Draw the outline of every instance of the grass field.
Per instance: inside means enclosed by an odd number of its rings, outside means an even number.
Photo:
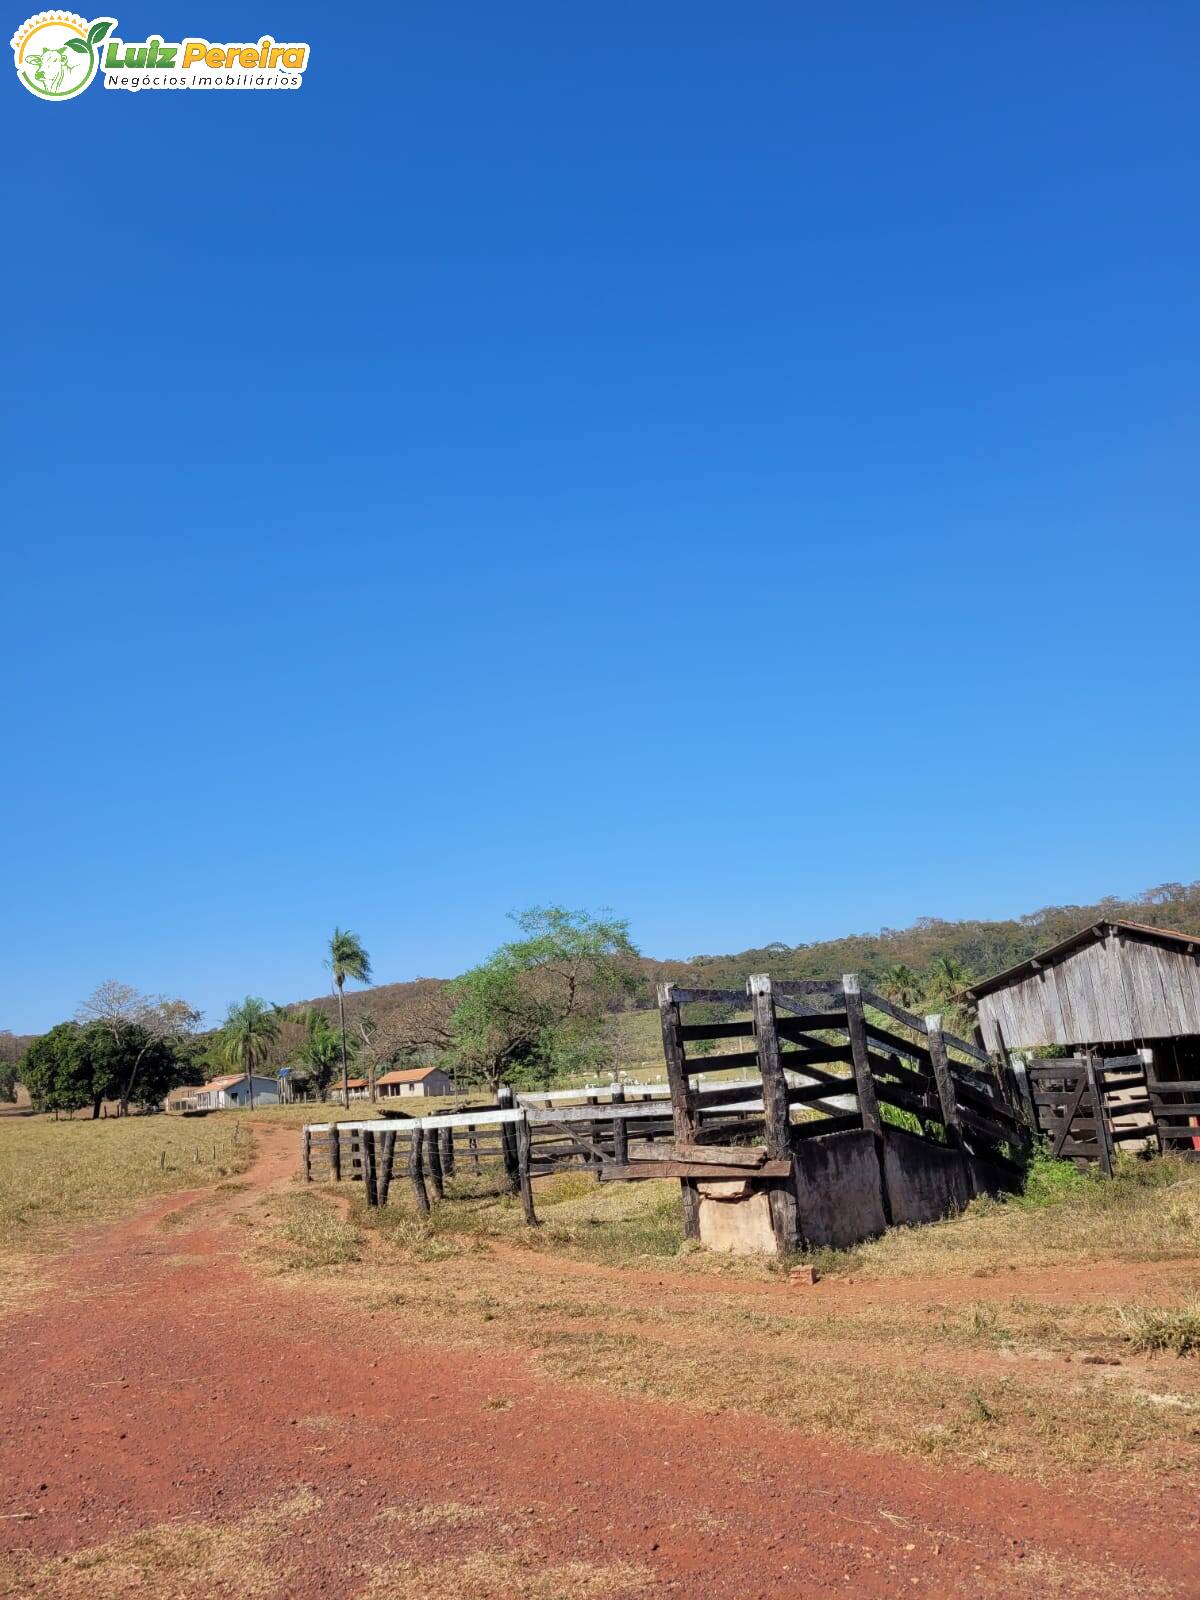
[[[179,1189],[206,1186],[245,1170],[253,1147],[252,1134],[235,1119],[185,1119],[162,1115],[90,1121],[55,1121],[47,1117],[0,1118],[0,1310],[22,1302],[38,1281],[38,1262],[48,1252],[71,1243],[79,1227],[117,1216],[145,1198]]]

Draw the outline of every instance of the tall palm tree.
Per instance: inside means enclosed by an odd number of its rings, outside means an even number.
[[[360,939],[352,932],[335,927],[330,943],[326,964],[331,972],[338,999],[340,1028],[343,1101],[348,1108],[349,1101],[348,1064],[344,1000],[344,983],[349,978],[364,984],[369,983],[372,975],[369,957]]]
[[[278,1037],[280,1026],[278,1009],[259,997],[247,996],[242,1002],[230,1004],[221,1032],[223,1052],[228,1063],[247,1074],[250,1108],[254,1106],[253,1078],[256,1065],[264,1059],[271,1043]]]

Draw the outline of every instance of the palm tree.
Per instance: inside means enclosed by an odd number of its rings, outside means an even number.
[[[902,962],[888,967],[882,975],[881,986],[884,995],[903,1008],[910,1009],[919,1003],[923,993],[921,982],[917,974],[910,966]]]
[[[221,1032],[222,1050],[228,1063],[247,1074],[250,1108],[254,1105],[253,1077],[256,1064],[263,1060],[271,1043],[278,1037],[280,1026],[278,1008],[270,1005],[263,998],[247,996],[242,1002],[230,1004]]]
[[[344,999],[344,983],[348,977],[366,985],[371,980],[370,959],[360,939],[352,932],[335,927],[330,943],[326,964],[331,972],[338,999],[341,1042],[342,1085],[344,1104],[349,1107],[348,1065]]]

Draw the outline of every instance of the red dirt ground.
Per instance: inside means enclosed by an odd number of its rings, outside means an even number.
[[[537,1376],[518,1355],[502,1365],[428,1344],[396,1350],[368,1312],[337,1317],[252,1274],[240,1260],[241,1234],[227,1219],[294,1172],[295,1131],[262,1127],[248,1191],[211,1197],[168,1235],[155,1223],[198,1197],[174,1195],[94,1237],[54,1266],[57,1290],[7,1322],[0,1445],[0,1540],[7,1551],[50,1558],[173,1519],[223,1520],[306,1486],[323,1502],[295,1539],[294,1566],[271,1600],[360,1595],[371,1564],[404,1557],[423,1563],[489,1545],[488,1530],[429,1537],[378,1518],[384,1507],[445,1503],[530,1513],[519,1542],[541,1561],[633,1562],[653,1576],[620,1591],[623,1600],[663,1592],[698,1600],[773,1600],[829,1594],[950,1597],[1087,1595],[1099,1591],[1068,1577],[1076,1566],[1120,1572],[1122,1594],[1200,1596],[1200,1553],[1194,1517],[1151,1489],[1117,1495],[1100,1486],[1052,1493],[980,1470],[945,1470],[837,1447],[750,1418],[708,1417]],[[499,1389],[512,1408],[492,1409]]]

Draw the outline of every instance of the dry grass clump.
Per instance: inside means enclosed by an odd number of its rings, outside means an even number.
[[[1148,1353],[1171,1353],[1179,1356],[1200,1353],[1200,1304],[1174,1308],[1148,1307],[1121,1307],[1120,1320],[1131,1349]]]
[[[0,1569],[0,1597],[6,1600],[42,1594],[57,1600],[209,1600],[214,1593],[246,1600],[287,1592],[273,1548],[285,1544],[295,1530],[321,1503],[310,1491],[300,1491],[232,1521],[216,1523],[167,1522],[63,1557],[43,1560],[19,1556]]]
[[[318,1193],[302,1192],[285,1195],[279,1203],[279,1212],[273,1237],[272,1258],[277,1271],[284,1272],[312,1271],[357,1262],[363,1254],[362,1232]]]
[[[14,1118],[0,1120],[0,1237],[10,1249],[36,1237],[40,1243],[52,1229],[76,1223],[97,1221],[119,1214],[140,1199],[179,1189],[206,1186],[245,1170],[253,1148],[251,1135],[235,1119],[202,1121],[158,1115],[85,1121]]]
[[[420,1564],[405,1560],[376,1569],[362,1600],[612,1600],[644,1593],[653,1576],[648,1570],[625,1563],[598,1564],[581,1560],[549,1562],[541,1551],[486,1552]]]

